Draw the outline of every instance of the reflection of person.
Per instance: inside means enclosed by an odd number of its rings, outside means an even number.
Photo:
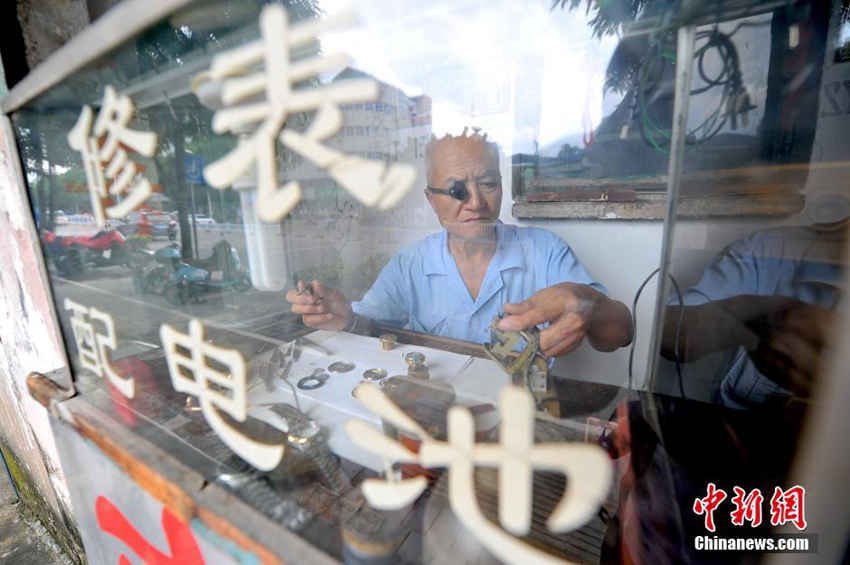
[[[506,314],[499,327],[506,330],[517,330],[548,322],[550,326],[541,332],[541,348],[546,355],[564,355],[578,346],[586,334],[593,348],[607,352],[628,344],[631,339],[631,317],[623,303],[606,298],[604,286],[593,280],[564,241],[545,230],[505,225],[498,221],[502,195],[497,146],[477,134],[431,140],[427,150],[428,185],[424,193],[444,229],[404,249],[391,259],[362,300],[351,305],[341,293],[314,281],[307,293],[303,282],[299,282],[299,291],[291,290],[285,295],[295,313],[303,314],[304,324],[321,329],[352,330],[367,318],[423,332],[484,343],[489,340],[489,324],[501,311]]]
[[[842,275],[841,254],[845,238],[845,225],[783,228],[755,233],[742,240],[733,243],[707,266],[699,282],[683,294],[684,312],[678,305],[675,295],[666,310],[661,354],[667,359],[685,362],[695,360],[717,351],[734,350],[734,355],[720,383],[721,402],[733,408],[746,408],[763,403],[773,397],[790,395],[808,396],[831,325],[834,308],[839,301]]]

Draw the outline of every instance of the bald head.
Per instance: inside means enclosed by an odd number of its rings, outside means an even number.
[[[458,136],[446,135],[439,139],[433,136],[426,148],[427,181],[429,185],[434,186],[435,176],[439,176],[442,169],[449,168],[461,162],[468,162],[473,161],[486,164],[487,167],[498,173],[499,167],[499,149],[497,144],[487,141],[487,134],[481,135],[476,131],[471,135],[467,135],[467,128]]]

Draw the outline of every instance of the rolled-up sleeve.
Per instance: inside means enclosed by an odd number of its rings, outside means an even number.
[[[594,279],[589,273],[569,246],[557,236],[548,232],[543,232],[539,237],[551,239],[543,249],[550,249],[546,259],[547,287],[564,282],[569,282],[588,285],[607,296],[608,292],[604,285]]]

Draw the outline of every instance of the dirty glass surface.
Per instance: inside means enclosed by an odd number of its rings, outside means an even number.
[[[665,2],[505,2],[357,2],[354,20],[310,34],[310,22],[336,22],[344,6],[334,1],[193,3],[25,105],[12,116],[38,230],[78,392],[123,425],[335,558],[348,562],[489,563],[503,558],[465,531],[451,504],[447,472],[410,463],[392,465],[345,429],[347,420],[362,421],[416,451],[422,438],[371,412],[353,392],[363,381],[376,385],[434,438],[446,440],[448,408],[461,405],[473,412],[476,441],[500,442],[500,389],[511,382],[532,392],[535,442],[598,444],[610,454],[615,478],[596,511],[573,531],[552,533],[545,522],[564,491],[584,488],[551,471],[534,472],[531,527],[522,540],[559,559],[583,562],[669,563],[760,559],[763,553],[705,551],[696,538],[771,536],[774,487],[793,500],[787,475],[843,289],[843,245],[848,207],[845,186],[847,90],[842,3],[714,2],[711,8],[678,11]],[[427,491],[400,510],[380,510],[366,503],[359,485],[372,476],[427,477]],[[273,80],[241,82],[255,118],[242,124],[215,73],[240,46],[234,66],[246,76],[274,66]],[[283,6],[288,34],[273,35],[280,45],[302,34],[288,57],[250,58],[267,29],[259,23],[270,6]],[[478,504],[487,521],[499,524],[499,470],[480,466],[473,477]],[[756,530],[729,521],[735,487],[764,494],[764,519]],[[266,144],[250,145],[269,114],[264,91],[302,102],[275,117],[277,129]],[[716,515],[718,535],[706,527],[709,482],[729,493]],[[490,325],[537,307],[521,335]],[[677,76],[684,57],[690,69],[686,108],[676,111]],[[257,150],[234,175],[216,165],[248,148]],[[135,109],[126,123],[108,91]],[[128,204],[147,180],[151,192],[140,205]],[[305,63],[347,53],[312,73]],[[663,223],[670,188],[675,189],[674,214]],[[516,211],[529,202],[543,206],[530,218]],[[92,199],[91,183],[102,182],[108,197]],[[658,277],[663,279],[658,320],[654,317]],[[86,128],[84,105],[91,106],[91,135]],[[147,149],[145,131],[157,136]]]

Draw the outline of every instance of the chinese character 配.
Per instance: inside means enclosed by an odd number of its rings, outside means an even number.
[[[64,301],[64,308],[71,311],[70,323],[78,353],[78,361],[82,367],[91,371],[100,377],[106,376],[108,380],[120,393],[129,398],[134,398],[135,384],[133,377],[123,377],[119,375],[111,364],[107,349],[116,350],[117,342],[112,316],[94,307],[86,307],[67,298]],[[93,321],[101,322],[105,329],[105,333],[96,333]]]
[[[532,476],[535,469],[560,472],[568,477],[569,487],[546,522],[550,531],[561,532],[580,527],[594,516],[604,500],[612,480],[613,470],[607,455],[600,447],[591,444],[559,443],[534,444],[534,400],[524,388],[509,385],[502,390],[500,403],[501,423],[499,444],[475,443],[475,422],[468,409],[456,405],[448,411],[448,441],[439,441],[432,438],[413,420],[405,414],[374,385],[367,383],[359,385],[354,394],[372,411],[401,430],[419,437],[421,445],[417,454],[363,421],[352,420],[346,423],[346,433],[356,445],[383,456],[390,480],[368,479],[362,483],[363,494],[372,506],[382,509],[397,509],[412,502],[427,486],[427,480],[421,476],[411,479],[394,479],[392,463],[416,463],[426,468],[447,467],[450,505],[460,521],[495,555],[509,563],[564,563],[558,559],[511,536],[485,518],[477,504],[474,487],[474,468],[479,465],[499,468],[499,520],[504,529],[515,535],[527,535],[531,524],[532,502]]]
[[[113,87],[107,85],[101,109],[95,119],[91,108],[85,104],[76,123],[67,137],[70,146],[81,153],[95,220],[98,226],[104,226],[106,215],[110,218],[122,218],[145,201],[152,193],[151,183],[143,177],[137,178],[136,164],[131,161],[121,144],[147,157],[153,156],[157,142],[156,133],[133,130],[128,128],[134,108],[129,96],[117,94]],[[108,196],[117,197],[121,195],[122,200],[104,210],[102,200]],[[107,192],[107,178],[112,181]],[[106,136],[101,146],[100,138]]]
[[[348,155],[321,144],[340,129],[342,122],[340,104],[373,99],[379,94],[375,80],[354,79],[316,87],[294,89],[292,85],[316,77],[322,72],[348,64],[349,58],[343,55],[313,56],[291,61],[291,50],[315,40],[321,31],[341,22],[316,21],[289,26],[285,10],[281,6],[269,5],[264,8],[260,17],[262,39],[216,56],[210,68],[211,79],[222,82],[222,100],[227,107],[264,92],[266,99],[217,110],[212,125],[214,132],[244,132],[247,127],[259,124],[254,132],[243,137],[235,149],[203,170],[210,185],[220,189],[228,188],[255,163],[258,180],[258,210],[261,221],[275,222],[287,214],[301,199],[301,187],[297,181],[289,181],[280,189],[277,184],[276,145],[278,139],[289,148],[320,167],[364,204],[386,209],[397,203],[413,184],[416,175],[414,167],[404,164],[388,164]],[[314,110],[316,114],[307,132],[301,133],[285,128],[288,115]],[[263,62],[266,69],[246,74],[247,69]]]
[[[220,410],[239,422],[245,422],[247,415],[246,379],[246,362],[239,351],[220,347],[207,343],[204,339],[204,327],[198,319],[192,319],[189,323],[189,334],[184,334],[165,324],[160,327],[160,336],[165,352],[169,371],[174,389],[198,397],[203,415],[212,428],[230,449],[260,470],[267,471],[274,469],[280,461],[284,452],[284,446],[263,443],[250,438],[228,424],[218,412]],[[211,366],[210,361],[227,368],[227,373]]]

